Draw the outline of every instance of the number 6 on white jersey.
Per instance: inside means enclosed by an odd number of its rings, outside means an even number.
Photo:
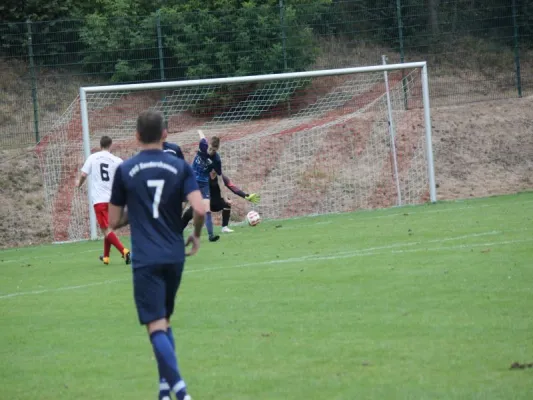
[[[156,219],[159,217],[159,205],[161,198],[162,193],[165,182],[165,180],[148,180],[147,182],[147,186],[151,188],[156,188],[152,207],[153,211],[153,218]]]

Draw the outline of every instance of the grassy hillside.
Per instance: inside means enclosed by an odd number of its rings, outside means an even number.
[[[533,129],[528,117],[533,103],[533,98],[498,100],[479,102],[475,101],[516,96],[511,66],[471,51],[469,57],[456,64],[436,58],[430,61],[431,98],[436,174],[439,199],[455,199],[516,192],[533,189],[530,173],[533,167]],[[7,62],[0,60],[0,140],[2,152],[0,162],[0,196],[1,206],[0,247],[51,241],[51,216],[45,208],[42,175],[34,150],[33,110],[27,65],[21,62]],[[57,71],[40,71],[38,85],[40,135],[44,136],[76,97],[80,86],[96,83],[95,78],[66,75]],[[322,42],[322,53],[315,65],[316,69],[342,66],[375,64],[380,62],[380,54],[387,54],[390,62],[397,62],[397,54],[388,49],[363,44],[354,49],[341,40]],[[524,53],[523,62],[524,88],[533,87],[530,59],[531,54]],[[464,53],[476,44],[469,43],[462,48]],[[255,178],[264,179],[269,170]],[[495,82],[504,82],[503,87],[495,87]],[[412,61],[421,58],[411,56]],[[487,67],[493,61],[493,69]],[[187,121],[193,125],[196,121]],[[469,59],[470,69],[466,64]]]

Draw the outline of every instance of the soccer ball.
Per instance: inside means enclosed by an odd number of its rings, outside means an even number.
[[[254,226],[258,225],[261,221],[261,218],[259,214],[255,211],[251,211],[247,214],[246,219],[246,220],[250,226]]]

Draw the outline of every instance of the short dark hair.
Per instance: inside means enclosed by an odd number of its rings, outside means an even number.
[[[138,116],[137,123],[137,128],[136,128],[140,138],[140,141],[146,144],[153,143],[160,141],[162,137],[165,126],[164,120],[162,114],[158,112],[152,111],[144,111]]]
[[[109,149],[112,144],[112,139],[108,136],[104,135],[106,136],[102,136],[100,140],[100,147],[104,149]]]
[[[220,146],[220,138],[217,136],[212,136],[210,142],[211,146],[216,147],[218,149]]]

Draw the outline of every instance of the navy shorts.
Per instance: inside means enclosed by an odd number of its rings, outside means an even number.
[[[133,269],[133,278],[134,298],[137,310],[139,321],[142,325],[161,319],[168,318],[173,314],[176,294],[179,288],[183,271],[183,263],[165,264],[142,267]]]
[[[209,199],[210,197],[209,182],[197,182],[203,199]]]

